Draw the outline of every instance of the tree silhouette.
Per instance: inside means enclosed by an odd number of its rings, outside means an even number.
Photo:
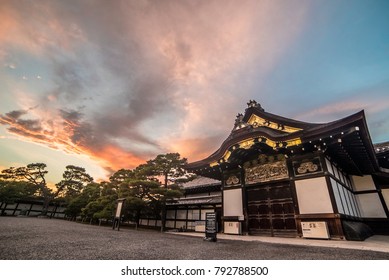
[[[69,164],[63,174],[63,180],[56,184],[57,190],[54,196],[61,194],[72,197],[81,193],[82,189],[88,184],[93,182],[93,178],[88,174],[87,174],[85,169],[81,167],[70,165]]]
[[[46,170],[46,164],[42,163],[32,163],[24,167],[20,167],[16,168],[12,167],[1,171],[0,178],[7,180],[14,181],[21,181],[28,182],[36,187],[37,187],[39,193],[42,197],[44,201],[43,206],[42,214],[46,214],[49,204],[53,197],[53,193],[47,186],[45,175],[49,172]]]

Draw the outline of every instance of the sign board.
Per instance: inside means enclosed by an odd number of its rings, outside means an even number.
[[[227,234],[235,234],[240,235],[241,233],[241,223],[239,222],[234,222],[226,221],[228,222],[224,222],[224,233]]]
[[[216,242],[217,240],[217,217],[216,212],[212,212],[214,213],[206,213],[205,233],[205,240]]]
[[[303,237],[306,238],[330,239],[327,223],[323,221],[313,221],[311,222],[301,222]]]
[[[122,199],[118,199],[117,202],[117,206],[115,214],[113,221],[112,226],[113,229],[117,229],[119,232],[120,228],[120,224],[121,214],[123,206],[125,200],[124,198]]]
[[[116,208],[115,218],[119,218],[121,217],[121,213],[123,205],[123,202],[125,201],[118,201],[117,210]]]

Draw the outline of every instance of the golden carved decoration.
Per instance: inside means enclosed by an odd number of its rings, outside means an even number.
[[[296,139],[289,140],[287,141],[287,145],[289,146],[293,146],[300,145],[302,142],[300,138],[294,138]]]
[[[284,131],[290,133],[296,132],[302,130],[301,128],[292,127],[290,126],[286,126],[282,124],[270,121],[260,117],[254,114],[253,113],[247,123],[251,125],[255,128],[260,127],[260,126],[267,127],[277,130]]]
[[[234,175],[231,175],[226,181],[226,185],[234,185],[239,184],[240,181],[238,177]]]
[[[231,155],[231,152],[229,150],[224,154],[223,158],[226,162]]]
[[[254,139],[249,139],[244,141],[243,141],[239,143],[239,147],[244,149],[248,149],[252,147],[254,144]]]
[[[286,148],[287,147],[300,145],[302,142],[300,138],[296,138],[289,140],[285,142],[277,142],[272,140],[265,137],[261,137],[265,139],[264,143],[270,147],[274,148],[274,149],[278,147],[282,147]],[[246,149],[246,150],[251,148],[255,143],[254,142],[254,138],[250,138],[242,141],[238,143],[239,147],[239,148]],[[228,149],[220,159],[224,161],[224,162],[228,162],[228,160],[230,157],[232,152]],[[218,161],[213,161],[215,162],[209,163],[210,167],[214,167],[214,166],[218,165]],[[233,150],[237,149],[233,146],[229,146],[234,148],[231,149]]]
[[[270,163],[254,166],[255,167],[245,168],[245,183],[250,184],[264,182],[282,179],[285,179],[289,177],[287,168],[286,161],[278,161],[276,162]]]
[[[298,166],[297,171],[299,174],[303,174],[309,172],[314,172],[318,171],[319,168],[317,164],[315,164],[312,162],[304,162],[306,163],[301,163],[299,167]]]

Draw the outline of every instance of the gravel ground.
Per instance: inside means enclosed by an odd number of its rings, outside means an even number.
[[[170,259],[185,260],[207,260],[216,259],[243,260],[247,259],[262,260],[287,260],[291,259],[298,260],[363,260],[371,259],[389,260],[389,254],[371,251],[300,246],[264,243],[256,241],[251,242],[230,240],[220,240],[216,243],[210,242],[204,242],[201,238],[168,234],[150,230],[121,229],[121,231],[114,231],[108,227],[90,225],[61,220],[51,219],[8,217],[0,217],[0,259],[5,260],[112,260],[116,259],[123,260],[166,260]]]

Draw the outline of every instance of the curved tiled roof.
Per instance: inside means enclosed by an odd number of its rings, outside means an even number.
[[[214,179],[201,176],[198,176],[193,180],[185,183],[181,186],[185,189],[197,188],[199,187],[212,186],[221,185],[221,181]]]
[[[236,168],[242,164],[242,160],[259,153],[283,153],[289,156],[314,151],[318,149],[327,150],[328,155],[344,165],[348,172],[355,175],[370,174],[378,171],[379,167],[376,154],[376,150],[373,146],[366,122],[364,110],[338,120],[326,123],[308,123],[295,120],[268,113],[255,101],[250,101],[244,115],[238,114],[234,128],[228,137],[221,145],[219,149],[205,159],[188,164],[186,168],[192,172],[217,179],[221,178],[221,169]]]

